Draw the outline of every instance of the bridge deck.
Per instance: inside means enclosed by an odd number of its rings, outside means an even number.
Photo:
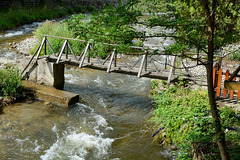
[[[160,79],[167,80],[169,76],[169,70],[163,69],[157,70],[152,66],[146,66],[146,70],[144,66],[142,70],[141,71],[141,77],[146,77]],[[109,72],[114,72],[118,73],[136,75],[136,77],[139,73],[140,68],[140,64],[135,65],[134,67],[130,69],[130,68],[125,65],[121,59],[118,59],[116,65],[112,64],[110,68]],[[85,60],[81,68],[84,67],[91,68],[95,69],[108,71],[110,63],[110,62],[103,64],[102,65],[103,61],[96,58],[91,58],[90,62],[87,61],[89,60]],[[61,59],[59,62],[59,63],[63,63],[69,65],[78,66],[78,68],[80,64],[78,60],[74,60],[74,56],[70,55],[69,55],[67,59],[66,58],[65,56],[61,57]],[[43,57],[41,58],[46,58],[49,62],[53,62],[55,63],[57,61],[58,57],[51,55],[52,56]],[[174,76],[175,77],[179,76],[175,73]]]

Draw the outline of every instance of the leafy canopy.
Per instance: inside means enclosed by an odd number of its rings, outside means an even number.
[[[174,33],[158,35],[159,36],[170,36],[175,37],[176,43],[169,47],[166,51],[168,53],[180,52],[188,50],[195,50],[197,49],[207,53],[208,43],[208,18],[202,0],[163,0],[159,1],[153,0],[142,2],[143,3],[147,3],[150,8],[147,9],[156,12],[161,12],[166,14],[155,14],[154,17],[149,20],[149,25],[152,26],[159,25],[168,28],[174,29]],[[240,35],[240,0],[218,0],[215,8],[212,9],[209,14],[215,14],[214,46],[215,51],[216,51],[226,44],[235,42],[239,41]],[[208,8],[211,9],[212,0],[208,0]]]

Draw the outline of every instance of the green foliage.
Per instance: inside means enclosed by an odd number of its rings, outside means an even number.
[[[134,37],[138,34],[135,29],[131,25],[137,21],[137,17],[141,15],[140,11],[131,8],[135,3],[131,2],[123,6],[119,6],[115,8],[111,5],[105,7],[101,12],[97,11],[93,13],[89,16],[82,14],[77,15],[73,15],[70,20],[66,20],[68,28],[74,32],[74,37],[79,39],[83,39],[92,43],[94,42],[93,51],[97,53],[102,57],[106,57],[113,48],[112,46],[104,45],[102,44],[105,43],[116,44],[120,45],[116,48],[118,52],[128,52],[130,51],[128,46],[132,45],[132,41]]]
[[[17,94],[22,92],[23,90],[23,88],[21,80],[21,75],[19,75],[17,68],[9,67],[9,66],[4,69],[0,70],[0,96],[8,96],[13,97],[17,95]]]
[[[28,23],[31,23],[35,21],[41,21],[47,19],[52,19],[57,17],[61,17],[65,15],[72,14],[70,13],[78,12],[78,13],[83,11],[83,8],[80,6],[76,6],[76,8],[64,7],[65,8],[61,7],[50,8],[46,6],[41,6],[43,7],[35,8],[12,8],[0,10],[0,15],[1,13],[0,20],[0,30],[4,30],[16,27],[17,26]]]
[[[196,90],[190,90],[187,88],[185,88],[181,85],[171,87],[167,86],[167,90],[159,92],[158,88],[158,84],[155,80],[152,84],[155,91],[152,97],[156,105],[156,109],[153,113],[152,121],[164,128],[165,136],[163,137],[159,134],[161,138],[168,142],[175,144],[179,148],[179,152],[178,159],[191,159],[194,157],[210,159],[219,159],[220,157],[215,139],[215,132],[213,126],[212,119],[210,115],[210,108],[206,91]],[[224,126],[239,126],[239,123],[235,116],[234,111],[228,108],[222,108],[220,112],[222,124]],[[237,143],[239,134],[234,131],[230,131],[225,134],[230,146],[235,149],[232,154],[237,154],[236,149],[238,145]]]
[[[166,13],[164,14],[156,14],[153,18],[149,20],[149,25],[152,26],[159,25],[165,27],[169,29],[174,29],[173,33],[161,35],[162,36],[169,36],[175,38],[176,42],[173,46],[174,50],[169,49],[168,52],[176,53],[176,48],[180,53],[185,47],[185,50],[196,49],[206,52],[208,47],[208,29],[209,25],[208,20],[208,14],[202,0],[193,1],[179,0],[170,0],[172,1],[165,0],[159,1],[151,0],[151,1],[144,2],[148,4],[148,10],[154,11],[154,13],[159,12]],[[217,3],[217,7],[211,10],[212,1],[209,1],[209,10],[215,13],[215,19],[214,42],[214,47],[216,53],[220,48],[228,43],[239,42],[240,33],[240,22],[239,24],[240,16],[240,4],[238,0],[234,4],[230,1],[219,0]],[[175,46],[176,44],[179,46],[184,46],[180,47]]]
[[[43,39],[43,35],[49,35],[62,37],[71,38],[74,36],[73,32],[67,28],[65,24],[63,23],[54,22],[50,21],[47,21],[44,23],[39,27],[38,27],[34,33],[34,34],[37,38],[39,43],[37,44],[35,48],[32,49],[30,53],[33,54],[37,48],[40,44],[41,40]],[[48,37],[48,40],[52,47],[54,51],[54,52],[58,52],[62,46],[64,42],[64,40],[55,38],[52,38]],[[81,42],[75,41],[70,41],[70,43],[75,53],[80,54],[84,46],[85,45]],[[49,47],[47,47],[47,54],[52,54],[52,53]],[[42,53],[43,55],[43,50]]]

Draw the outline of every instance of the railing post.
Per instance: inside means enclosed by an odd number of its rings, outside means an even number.
[[[36,57],[38,59],[41,51],[45,42],[46,38],[45,36],[42,41],[39,49]]]
[[[146,59],[146,54],[144,54],[142,58],[141,64],[139,70],[137,77],[141,77],[142,70],[144,63]]]
[[[44,55],[48,54],[46,53],[47,51],[47,47],[46,43],[47,39],[45,35],[44,38],[45,38],[44,45]]]
[[[148,66],[147,61],[148,54],[146,54],[145,61],[145,71],[147,71],[147,64]],[[147,51],[147,53],[148,53],[148,52]]]
[[[109,74],[110,71],[113,60],[113,59],[115,56],[115,48],[114,51],[112,53],[108,67],[107,71]]]
[[[79,68],[82,68],[85,57],[89,47],[89,43],[88,43],[83,53],[82,57],[80,57],[81,59],[79,66]]]
[[[224,87],[223,93],[223,97],[226,98],[227,97],[228,89],[225,89]],[[225,77],[225,81],[227,81],[229,77],[229,70],[226,70]]]
[[[65,47],[66,60],[67,58],[68,60],[68,47],[67,43],[68,45],[68,40],[65,41],[67,41]]]
[[[219,69],[218,73],[218,77],[217,90],[217,97],[220,97],[221,90],[221,86],[222,74],[222,69]]]
[[[234,95],[234,90],[231,90],[230,93],[230,99],[233,99]],[[234,81],[236,80],[236,77],[235,77],[231,80]]]
[[[60,60],[62,55],[67,43],[67,40],[65,40],[62,47],[60,52],[58,56],[58,58],[56,62],[56,64],[58,64]]]

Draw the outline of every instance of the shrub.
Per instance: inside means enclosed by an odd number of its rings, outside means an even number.
[[[65,24],[63,23],[48,21],[47,21],[44,23],[39,27],[38,27],[34,33],[34,34],[37,38],[39,42],[36,46],[36,47],[32,49],[30,53],[33,54],[34,52],[40,44],[43,38],[43,35],[59,36],[60,37],[72,38],[73,36],[73,32],[67,28]],[[61,48],[64,42],[64,40],[56,38],[47,37],[47,38],[51,45],[55,53],[57,53]],[[85,45],[83,42],[74,41],[70,41],[70,43],[75,53],[80,54],[83,49]],[[52,53],[49,47],[47,47],[47,54],[52,54]],[[43,55],[43,50],[42,53]]]
[[[22,92],[23,90],[23,86],[21,80],[21,75],[19,75],[17,68],[9,67],[9,66],[4,69],[0,70],[0,96],[14,97],[18,95],[17,94]]]
[[[207,92],[199,90],[190,90],[179,85],[176,87],[167,87],[167,90],[163,91],[159,95],[159,91],[152,92],[153,96],[152,97],[156,105],[156,109],[153,113],[152,121],[164,128],[164,137],[160,133],[160,138],[164,139],[166,143],[167,142],[175,144],[179,149],[178,159],[189,159],[193,158],[212,159],[220,159],[220,157],[215,139],[215,132],[213,128],[213,124],[210,112],[210,108],[208,100]],[[221,121],[222,126],[239,126],[239,122],[235,116],[234,111],[228,108],[220,109]],[[234,131],[227,131],[226,134],[226,140],[228,143],[228,147],[231,148],[231,156],[233,157],[238,154],[237,149],[239,149],[238,142],[239,138],[238,132]],[[152,86],[157,90],[158,85],[155,80]]]

